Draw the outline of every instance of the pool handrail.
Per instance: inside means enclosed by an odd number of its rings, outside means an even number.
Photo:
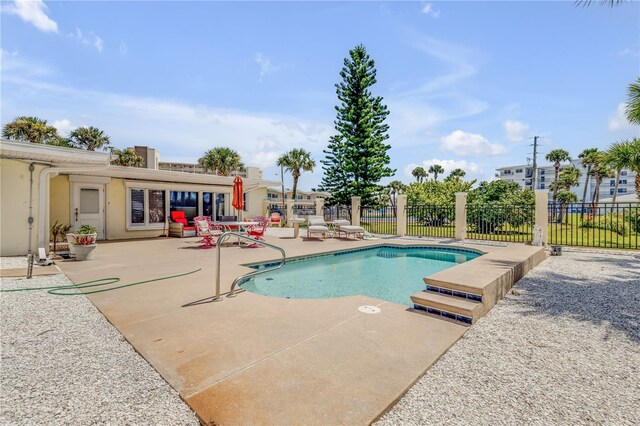
[[[221,301],[220,292],[220,288],[221,246],[228,237],[233,236],[250,241],[253,243],[262,245],[271,248],[280,252],[282,257],[280,262],[277,266],[253,271],[236,278],[232,283],[230,291],[227,295],[227,297],[234,297],[237,284],[245,279],[262,273],[267,272],[281,268],[286,262],[286,253],[282,248],[268,243],[264,241],[258,241],[244,234],[232,231],[225,231],[218,238],[216,244],[216,294],[213,301]]]

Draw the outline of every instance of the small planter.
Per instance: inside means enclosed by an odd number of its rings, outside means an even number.
[[[90,260],[94,259],[97,244],[92,244],[90,245],[75,245],[75,258],[79,261]]]
[[[97,246],[96,242],[97,238],[97,233],[90,234],[71,234],[72,238],[72,243],[69,245],[70,249],[70,253],[74,251],[76,260],[82,261],[85,260],[92,260],[95,255],[95,250]]]

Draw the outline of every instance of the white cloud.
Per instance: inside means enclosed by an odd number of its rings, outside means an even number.
[[[508,140],[516,142],[521,141],[525,138],[529,129],[529,124],[517,121],[506,120],[503,125],[505,130],[506,136]]]
[[[450,134],[440,139],[440,146],[442,151],[449,151],[461,156],[487,156],[500,155],[506,153],[506,149],[503,145],[490,143],[485,137],[479,134],[468,133],[460,130],[456,130]]]
[[[628,121],[625,114],[626,104],[624,103],[620,103],[617,108],[615,113],[610,117],[608,125],[609,130],[615,132],[623,130],[631,129],[632,125]]]
[[[68,136],[68,135],[71,131],[80,126],[73,126],[70,121],[71,120],[65,119],[61,119],[63,120],[57,120],[51,123],[51,125],[57,129],[59,134],[64,137]]]
[[[636,57],[640,56],[640,52],[636,49],[624,48],[617,52],[618,57],[624,57],[628,56],[632,57]]]
[[[426,15],[431,16],[434,18],[438,18],[440,15],[440,11],[435,9],[431,3],[426,3],[422,9],[422,13]]]
[[[103,129],[111,138],[112,144],[117,147],[145,145],[157,148],[164,162],[187,158],[194,162],[207,149],[217,146],[228,146],[238,151],[248,166],[273,167],[279,155],[295,147],[303,147],[312,153],[316,160],[320,160],[322,151],[333,132],[332,126],[325,122],[303,119],[299,117],[215,107],[157,98],[131,96],[107,92],[89,91],[28,79],[12,73],[3,77],[4,99],[13,108],[6,114],[13,115],[30,114],[44,117],[66,117],[53,124],[63,126],[82,122]]]
[[[404,168],[404,175],[409,181],[414,179],[411,173],[414,168],[420,166],[427,170],[428,170],[430,166],[437,164],[441,165],[445,171],[444,176],[446,176],[454,169],[459,168],[466,171],[465,180],[479,179],[483,179],[483,172],[481,168],[478,164],[464,160],[444,159],[429,159],[421,162],[420,164],[412,163],[408,165]]]
[[[276,72],[278,68],[272,64],[271,59],[261,53],[257,53],[255,57],[255,61],[259,64],[260,68],[260,72],[259,74],[261,80],[265,75]]]
[[[98,52],[102,52],[104,45],[103,40],[92,32],[85,34],[77,27],[75,33],[70,33],[69,36],[75,39],[81,43],[85,45],[92,46],[96,48]]]
[[[13,5],[9,5],[2,8],[2,12],[19,16],[24,21],[32,24],[41,31],[58,33],[58,24],[46,15],[47,5],[41,0],[15,0]]]
[[[119,52],[121,56],[126,56],[128,52],[128,47],[126,43],[125,42],[121,42],[119,46]]]

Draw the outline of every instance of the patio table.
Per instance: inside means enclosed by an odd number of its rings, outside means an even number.
[[[259,225],[261,223],[254,221],[221,221],[217,222],[213,222],[214,224],[219,225],[223,227],[223,231],[233,231],[232,227],[236,227],[242,229],[246,227]],[[240,238],[238,238],[238,246],[241,243]]]
[[[300,224],[305,222],[306,220],[302,218],[293,218],[288,221],[289,222],[293,224],[294,232],[294,239],[298,238],[299,232],[299,226]]]

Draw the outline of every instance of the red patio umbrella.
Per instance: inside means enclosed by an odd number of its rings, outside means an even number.
[[[244,207],[243,188],[243,182],[240,176],[235,176],[232,197],[232,205],[237,211],[242,211]]]

